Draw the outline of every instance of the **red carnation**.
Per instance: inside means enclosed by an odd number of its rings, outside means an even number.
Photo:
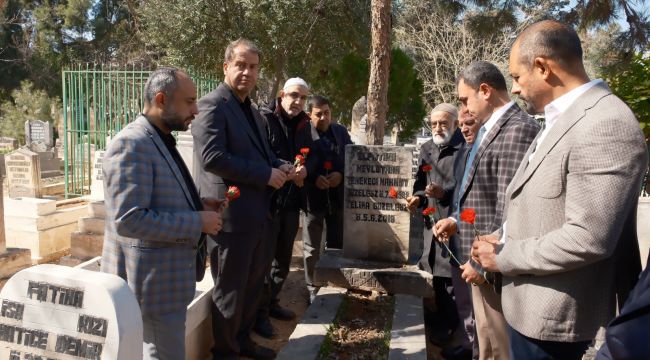
[[[332,162],[330,161],[325,161],[323,165],[323,168],[326,170],[331,170],[332,168]]]
[[[298,155],[295,156],[294,166],[303,165],[304,165],[305,161],[305,159],[303,155],[298,154]]]
[[[422,164],[422,171],[426,172],[430,172],[433,168],[432,166],[428,164],[424,164],[423,166]]]
[[[461,221],[471,224],[475,224],[476,213],[474,209],[472,208],[466,208],[461,212],[460,217]]]
[[[422,211],[422,215],[427,216],[432,216],[434,213],[435,215],[436,209],[433,207],[427,207]]]
[[[228,200],[231,201],[236,199],[240,197],[240,191],[238,187],[236,186],[230,186],[227,191],[225,195]]]
[[[394,186],[393,188],[392,185],[389,190],[388,195],[391,198],[396,199],[398,195],[398,193]]]
[[[300,153],[305,157],[309,154],[310,150],[308,147],[304,147],[300,149]]]

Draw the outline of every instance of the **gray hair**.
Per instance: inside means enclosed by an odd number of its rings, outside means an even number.
[[[469,64],[460,74],[457,80],[457,85],[462,80],[469,86],[476,90],[480,85],[484,83],[499,91],[507,91],[506,81],[500,70],[493,64],[489,62],[480,60],[482,61],[475,61]]]
[[[151,104],[157,93],[162,92],[169,97],[174,92],[178,86],[178,79],[177,74],[180,70],[178,68],[170,67],[160,67],[152,72],[146,82],[144,89],[144,96],[146,104]]]
[[[261,63],[262,56],[261,51],[257,45],[253,42],[244,38],[240,38],[236,40],[229,43],[225,51],[224,58],[224,63],[229,63],[233,59],[234,55],[234,50],[240,46],[245,48],[246,50],[258,55],[259,60]]]
[[[533,60],[537,57],[543,57],[554,60],[566,67],[567,66],[582,60],[583,53],[580,40],[578,35],[574,29],[567,25],[553,20],[544,20],[531,25],[524,30],[518,37],[515,43],[519,45],[519,62],[530,67],[533,67]]]

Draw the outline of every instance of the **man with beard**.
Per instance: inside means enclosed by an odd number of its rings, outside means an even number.
[[[501,309],[499,274],[485,274],[478,264],[470,261],[470,249],[475,236],[475,229],[482,234],[491,233],[500,226],[504,208],[505,191],[530,144],[534,139],[540,128],[534,119],[520,109],[509,97],[504,76],[495,65],[485,61],[474,61],[459,74],[457,85],[458,98],[463,106],[482,123],[475,141],[468,155],[462,176],[453,193],[452,208],[452,217],[441,219],[435,226],[435,233],[444,240],[457,233],[458,258],[463,264],[461,277],[477,286],[472,286],[472,295],[480,359],[509,359],[508,339],[505,321]],[[472,208],[476,214],[475,222],[471,224],[459,219],[460,211]]]
[[[189,172],[175,146],[172,130],[185,131],[197,113],[195,86],[186,73],[174,68],[159,68],[151,74],[144,87],[145,106],[142,113],[109,143],[103,164],[106,210],[107,215],[101,267],[102,271],[120,276],[126,280],[138,300],[142,314],[144,359],[183,359],[185,355],[185,332],[186,308],[194,297],[197,272],[205,269],[205,257],[202,264],[196,264],[197,251],[205,240],[201,233],[215,235],[221,228],[221,202],[214,199],[200,199]]]
[[[239,39],[230,43],[225,52],[223,68],[225,81],[198,101],[199,114],[191,129],[195,142],[196,163],[200,165],[196,180],[201,194],[223,196],[231,185],[240,188],[240,198],[232,202],[224,212],[224,229],[216,236],[209,236],[210,267],[214,280],[212,318],[214,346],[212,350],[214,359],[236,359],[240,356],[262,359],[275,358],[275,351],[254,343],[250,336],[262,294],[265,276],[269,273],[272,258],[269,237],[271,226],[270,202],[273,191],[282,187],[286,180],[292,180],[295,170],[292,165],[276,158],[265,135],[265,121],[249,97],[257,82],[261,54],[257,46],[249,40]]]
[[[267,338],[274,337],[273,328],[269,320],[269,315],[280,320],[291,320],[296,316],[291,310],[283,308],[279,305],[278,295],[289,272],[294,241],[298,230],[301,201],[300,189],[307,174],[305,167],[299,164],[296,168],[296,176],[292,182],[288,182],[274,193],[271,204],[271,212],[273,216],[269,241],[271,245],[271,255],[273,259],[270,272],[267,276],[265,287],[265,296],[259,309],[254,330],[259,334]],[[261,108],[261,113],[267,119],[268,137],[271,147],[277,158],[295,163],[296,155],[302,155],[296,145],[295,137],[297,130],[305,128],[309,120],[309,116],[303,111],[309,92],[309,86],[302,78],[290,78],[284,85],[279,97],[266,108]]]
[[[545,114],[545,128],[529,148],[504,197],[506,209],[503,224],[492,236],[483,236],[472,245],[472,256],[486,269],[503,273],[503,312],[509,325],[510,353],[517,359],[581,359],[600,327],[605,325],[615,314],[615,304],[623,305],[641,270],[637,235],[636,214],[641,181],[648,164],[647,148],[637,120],[627,105],[612,93],[601,79],[590,80],[583,64],[580,38],[574,29],[557,21],[546,20],[530,25],[517,37],[510,51],[509,67],[513,80],[512,93],[520,96],[526,102],[529,113]],[[637,337],[636,341],[648,341],[646,337]],[[628,353],[624,358],[638,358]]]
[[[453,164],[458,151],[464,142],[463,138],[456,125],[457,115],[457,109],[453,104],[441,103],[431,111],[429,121],[433,138],[421,145],[418,162],[419,166],[413,188],[413,195],[406,198],[410,212],[421,213],[424,208],[431,207],[436,209],[435,218],[448,217],[449,203],[454,186]],[[433,336],[435,342],[440,343],[446,342],[457,325],[458,319],[455,305],[450,293],[451,285],[450,261],[446,250],[436,246],[436,240],[432,232],[432,223],[429,216],[423,216],[425,227],[423,231],[424,243],[422,256],[419,262],[420,268],[433,274],[433,283],[435,294],[435,299],[424,299],[426,314],[425,319],[430,320],[430,328],[435,329]],[[430,302],[435,301],[435,306]]]

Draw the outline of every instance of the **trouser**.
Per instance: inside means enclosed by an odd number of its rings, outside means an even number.
[[[219,233],[214,239],[216,244],[210,255],[211,270],[215,285],[212,296],[212,321],[214,344],[212,352],[215,359],[236,359],[240,351],[240,345],[249,339],[261,297],[263,289],[265,275],[268,274],[272,258],[269,246],[270,221],[265,221],[251,232],[241,233]]]
[[[176,360],[185,358],[185,332],[186,308],[180,311],[163,314],[142,314],[143,328],[143,360]]]
[[[514,360],[524,359],[529,360],[549,360],[553,359],[564,360],[581,360],[591,341],[569,342],[546,341],[530,338],[516,331],[512,327],[508,326],[508,332],[510,339],[510,357]]]
[[[507,332],[507,325],[502,311],[500,294],[497,294],[492,284],[484,283],[480,285],[472,286],[472,298],[480,355],[480,359],[509,359],[509,342]]]
[[[271,252],[274,253],[270,271],[266,277],[264,291],[264,300],[260,305],[259,316],[267,316],[270,305],[278,301],[277,297],[288,275],[292,257],[294,241],[299,227],[299,209],[282,209],[278,213],[272,220],[271,225],[270,245],[273,247]]]
[[[474,315],[473,310],[471,290],[471,285],[466,283],[461,277],[462,270],[455,266],[452,266],[451,270],[452,276],[452,283],[457,310],[460,321],[459,325],[461,334],[461,344],[464,348],[472,350],[472,359],[479,359],[479,346],[476,334]]]
[[[320,256],[321,241],[325,222],[326,226],[326,248],[336,248],[341,249],[343,240],[343,216],[342,209],[332,209],[332,213],[327,215],[326,211],[320,212],[306,212],[304,217],[303,228],[303,248],[305,275],[307,285],[313,287],[314,281],[314,272],[315,266]]]

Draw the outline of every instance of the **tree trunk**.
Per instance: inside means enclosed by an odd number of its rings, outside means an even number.
[[[371,43],[372,47],[370,57],[370,74],[367,99],[368,115],[366,128],[367,144],[372,145],[382,145],[388,108],[387,98],[390,67],[390,51],[391,47],[390,40],[391,18],[391,0],[372,0],[371,5]]]

